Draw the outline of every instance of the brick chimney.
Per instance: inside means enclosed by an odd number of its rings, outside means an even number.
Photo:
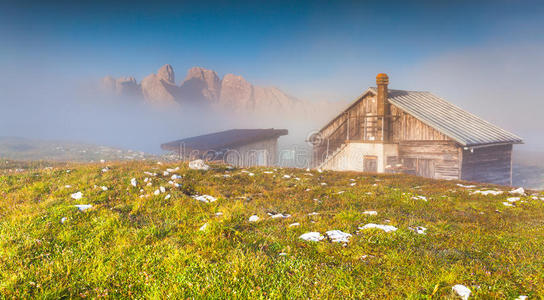
[[[388,100],[388,87],[389,79],[386,73],[381,73],[376,76],[377,92],[377,114],[380,118],[384,116],[383,127],[383,142],[389,142],[391,138],[390,127],[391,118],[390,117],[391,114],[390,109],[390,104]]]

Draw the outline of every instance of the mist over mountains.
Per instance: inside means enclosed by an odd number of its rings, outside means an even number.
[[[301,117],[305,118],[310,115],[324,120],[325,116],[332,117],[331,110],[336,112],[346,103],[336,102],[312,102],[295,98],[275,87],[265,87],[253,85],[241,76],[233,74],[226,74],[221,79],[215,71],[199,67],[190,68],[185,77],[178,85],[176,81],[176,75],[172,66],[167,63],[155,73],[149,75],[139,82],[132,76],[116,78],[109,76],[104,77],[101,82],[101,90],[115,95],[140,99],[146,103],[158,108],[179,109],[183,110],[188,107],[209,109],[218,112],[265,115],[269,116],[274,114],[281,113],[283,118]]]

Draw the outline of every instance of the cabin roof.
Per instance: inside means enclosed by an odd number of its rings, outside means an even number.
[[[267,129],[234,129],[187,138],[174,141],[160,145],[163,150],[177,151],[182,144],[187,149],[206,151],[211,150],[218,151],[226,149],[234,148],[248,144],[282,136],[288,134],[287,129],[276,129],[271,128]]]
[[[388,89],[388,99],[389,102],[422,122],[454,140],[463,146],[472,146],[498,144],[507,144],[522,143],[522,139],[516,135],[505,130],[475,115],[464,110],[441,98],[429,92],[423,91],[416,91],[396,90]],[[344,112],[349,110],[369,93],[377,94],[377,90],[374,86],[365,91],[354,103],[352,103]],[[330,124],[342,114],[331,121]]]

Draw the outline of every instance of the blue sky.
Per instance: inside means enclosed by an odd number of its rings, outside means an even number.
[[[3,0],[0,5],[0,67],[0,78],[19,76],[25,79],[62,82],[73,80],[93,80],[109,74],[115,76],[133,75],[139,80],[167,63],[173,65],[178,83],[183,78],[187,69],[193,66],[201,66],[215,70],[221,75],[235,73],[256,84],[277,86],[295,96],[310,100],[351,100],[374,82],[374,76],[381,71],[390,74],[392,88],[430,90],[508,129],[535,136],[544,124],[526,121],[538,115],[522,116],[530,112],[519,109],[506,112],[498,103],[506,104],[509,100],[500,96],[507,93],[506,87],[515,83],[526,92],[522,98],[529,103],[543,102],[540,96],[527,90],[541,82],[544,46],[544,1],[440,1],[256,1],[239,2],[215,1],[128,2],[84,1],[25,1]],[[474,73],[486,79],[475,85]],[[530,80],[519,80],[524,74],[532,74]],[[522,118],[525,122],[510,122]]]
[[[353,2],[287,1],[283,2],[259,1],[237,2],[176,1],[159,3],[137,1],[112,3],[97,1],[35,1],[13,1],[5,3],[0,17],[1,31],[7,46],[1,48],[2,56],[10,58],[9,64],[24,62],[69,76],[135,75],[139,80],[165,63],[172,64],[181,78],[187,68],[197,64],[216,70],[221,74],[232,72],[263,84],[277,85],[298,92],[291,82],[311,82],[348,69],[362,69],[370,74],[382,71],[394,72],[443,53],[489,43],[513,44],[532,39],[542,32],[531,32],[531,28],[544,27],[544,6],[535,1],[436,1],[359,1]]]

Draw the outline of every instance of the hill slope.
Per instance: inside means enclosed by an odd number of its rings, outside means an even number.
[[[0,170],[0,294],[10,298],[30,297],[51,298],[67,297],[242,298],[397,298],[452,297],[452,285],[463,284],[479,297],[512,299],[521,295],[536,296],[544,294],[544,195],[518,195],[516,200],[505,188],[488,186],[462,187],[453,182],[437,181],[401,175],[380,175],[259,168],[244,170],[214,166],[208,171],[188,170],[185,164],[160,164],[148,162],[126,162],[110,164],[67,165],[14,173]],[[332,229],[352,234],[347,242],[334,243],[327,237],[317,242],[302,240],[300,236],[309,232],[318,232],[323,235]],[[388,232],[377,229],[359,229],[369,223],[393,226],[399,230]],[[496,196],[473,193],[487,188],[506,191]],[[196,194],[215,197],[198,199],[218,200],[207,203],[195,199]],[[91,208],[81,211],[73,205],[92,204]],[[427,228],[424,234],[417,233],[418,226]],[[254,214],[260,218],[255,222],[248,221]]]

